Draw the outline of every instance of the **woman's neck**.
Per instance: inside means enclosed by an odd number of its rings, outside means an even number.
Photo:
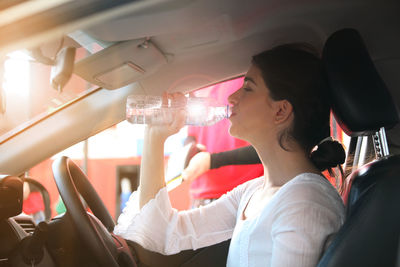
[[[280,187],[299,174],[308,172],[311,173],[320,173],[316,167],[306,155],[303,150],[298,147],[292,145],[289,151],[284,150],[277,142],[266,144],[258,144],[254,146],[261,160],[264,167],[264,178],[265,176],[264,188],[276,187]]]

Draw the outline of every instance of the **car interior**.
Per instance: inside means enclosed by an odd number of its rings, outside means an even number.
[[[165,91],[189,94],[211,85],[243,76],[250,65],[251,56],[279,44],[294,42],[308,42],[320,50],[326,74],[334,119],[350,140],[346,147],[346,161],[343,167],[347,177],[343,197],[346,207],[346,221],[337,234],[332,237],[317,266],[400,266],[399,239],[400,214],[396,212],[400,199],[400,166],[398,125],[399,121],[400,86],[400,3],[394,0],[302,1],[251,0],[246,2],[235,0],[181,0],[113,1],[99,0],[77,1],[52,1],[14,0],[0,4],[0,112],[0,266],[225,266],[230,240],[212,246],[168,256],[146,250],[138,244],[113,234],[116,219],[94,181],[73,158],[57,154],[124,121],[126,100],[129,95],[160,95]],[[43,179],[27,176],[31,168],[52,157],[51,165],[47,169],[66,208],[66,212],[54,216],[52,201]],[[8,59],[30,62],[34,67],[26,93],[7,91],[6,86],[11,81]],[[40,193],[44,212],[43,222],[37,222],[22,212],[24,199],[24,182]],[[23,65],[17,65],[17,79],[22,80]],[[23,55],[21,60],[15,51]]]

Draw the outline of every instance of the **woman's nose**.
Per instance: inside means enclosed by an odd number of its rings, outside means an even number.
[[[240,89],[237,90],[228,97],[228,103],[232,105],[235,105],[237,103],[238,99],[238,97]]]

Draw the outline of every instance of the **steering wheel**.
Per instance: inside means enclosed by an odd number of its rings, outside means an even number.
[[[68,213],[82,241],[92,254],[100,266],[119,267],[117,261],[118,253],[118,249],[111,233],[113,231],[115,224],[111,216],[107,210],[104,204],[92,186],[83,172],[72,160],[64,156],[54,161],[52,168],[55,181]],[[80,198],[79,193],[80,193],[95,215],[101,222],[98,221],[95,217],[88,214]]]

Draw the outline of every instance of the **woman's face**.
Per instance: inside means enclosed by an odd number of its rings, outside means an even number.
[[[263,79],[259,68],[253,65],[250,68],[245,76],[243,86],[234,93],[228,97],[228,101],[232,106],[232,114],[229,119],[231,123],[229,131],[231,135],[251,142],[255,138],[259,137],[264,138],[272,137],[276,139],[277,124],[275,123],[276,115],[279,111],[279,101],[274,101],[270,96],[270,92]]]

